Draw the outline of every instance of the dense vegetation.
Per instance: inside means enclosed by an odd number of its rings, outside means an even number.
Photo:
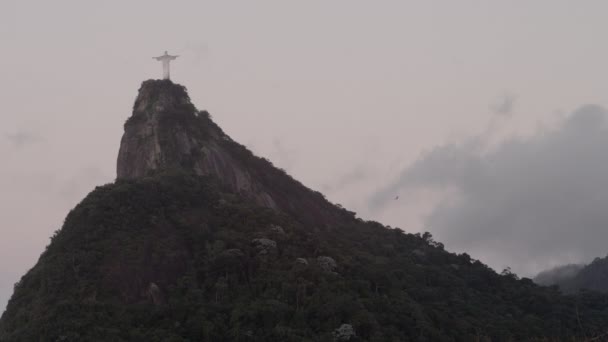
[[[449,253],[428,234],[412,234],[356,218],[354,213],[328,202],[322,194],[311,190],[225,135],[205,111],[199,111],[191,104],[185,87],[167,81],[145,80],[134,106],[133,116],[125,123],[125,130],[136,131],[145,120],[158,119],[157,142],[165,149],[163,174],[153,170],[148,176],[98,187],[67,215],[63,228],[57,232],[35,266],[20,280],[0,322],[0,341],[332,341],[348,337],[350,341],[553,341],[598,338],[608,331],[608,296],[590,292],[564,296],[556,287],[540,287],[507,271],[498,274],[470,256]],[[224,171],[215,174],[220,178],[193,176],[200,155],[178,149],[176,135],[183,135],[202,145],[215,145],[235,167],[246,171],[256,185],[270,195],[280,211],[258,206],[246,193],[235,194]],[[124,162],[132,162],[133,155],[126,155]]]
[[[21,279],[0,322],[0,341],[334,341],[334,331],[343,324],[352,324],[357,336],[350,341],[515,341],[600,336],[608,325],[608,297],[592,293],[570,296],[561,295],[557,289],[537,286],[529,279],[520,279],[508,272],[498,274],[465,254],[450,254],[429,234],[413,235],[372,222],[364,222],[345,212],[340,222],[326,226],[311,226],[297,217],[255,206],[221,188],[213,179],[183,174],[165,174],[133,181],[121,181],[95,189],[67,217],[63,228],[57,232],[34,268]],[[328,266],[324,257],[335,259],[337,267]]]

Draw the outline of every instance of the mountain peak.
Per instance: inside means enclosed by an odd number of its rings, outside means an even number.
[[[118,158],[118,181],[95,189],[69,214],[34,267],[15,286],[15,291],[0,321],[0,341],[316,341],[501,341],[574,340],[580,336],[604,336],[608,320],[608,296],[591,293],[563,297],[556,288],[545,288],[507,272],[500,275],[466,254],[451,254],[429,234],[412,234],[355,218],[355,214],[328,202],[320,193],[311,190],[228,137],[206,112],[196,110],[184,87],[165,80],[143,82],[130,117],[126,123]]]
[[[155,80],[151,79],[143,82],[141,86],[133,108],[133,115],[150,115],[156,113],[162,113],[166,111],[174,110],[178,109],[191,111],[192,113],[196,112],[196,108],[191,103],[186,87],[172,82],[171,80]]]
[[[186,88],[169,80],[147,80],[142,83],[133,107],[133,112],[126,122],[117,161],[117,179],[136,179],[168,171],[175,171],[215,177],[229,190],[253,201],[259,205],[286,212],[301,215],[303,211],[307,211],[304,220],[310,220],[319,225],[323,226],[345,212],[330,205],[320,193],[310,190],[265,159],[254,156],[248,149],[234,141],[212,120],[208,112],[198,110],[191,102]]]
[[[191,102],[186,88],[169,80],[147,80],[142,83],[133,107],[132,116],[126,121],[117,161],[117,179],[131,179],[149,176],[160,172],[173,171],[215,176],[233,191],[245,194],[255,199],[258,203],[269,207],[276,208],[274,201],[251,176],[249,172],[230,147],[231,139],[215,124],[211,120],[207,112],[198,110]]]
[[[175,125],[180,120],[194,120],[197,114],[196,109],[191,103],[185,87],[174,83],[169,80],[147,80],[142,83],[133,107],[133,112],[124,125],[125,132],[122,138],[117,165],[117,179],[128,179],[142,177],[161,171],[171,169],[185,169],[189,171],[193,171],[186,161],[191,153],[187,146],[191,139],[191,132],[186,125]]]

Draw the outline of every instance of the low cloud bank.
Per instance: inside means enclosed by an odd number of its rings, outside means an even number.
[[[482,138],[436,147],[400,173],[398,178],[373,195],[369,203],[373,211],[386,207],[396,191],[406,196],[408,191],[422,188],[449,189],[451,195],[444,197],[425,220],[426,227],[451,250],[467,252],[496,268],[511,266],[518,274],[529,275],[555,265],[583,262],[608,254],[608,138],[608,111],[600,106],[587,105],[574,112],[556,127],[527,138],[512,138],[490,147]]]

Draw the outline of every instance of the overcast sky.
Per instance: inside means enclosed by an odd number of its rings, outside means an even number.
[[[358,212],[362,216],[413,232],[429,230],[452,251],[465,252],[499,270],[508,266],[524,276],[560,263],[583,262],[608,253],[602,242],[608,238],[608,216],[603,211],[608,198],[608,131],[606,125],[608,62],[608,2],[602,1],[369,1],[365,0],[241,1],[26,1],[0,1],[0,101],[0,154],[3,162],[0,171],[0,311],[11,293],[13,285],[36,261],[54,231],[60,228],[65,216],[94,186],[112,181],[123,124],[142,80],[160,77],[161,66],[150,58],[165,51],[181,55],[172,65],[172,80],[186,86],[198,109],[207,109],[228,134],[313,188],[325,192],[331,200]]]

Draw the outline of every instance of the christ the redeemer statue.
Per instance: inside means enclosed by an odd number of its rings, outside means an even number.
[[[154,57],[152,58],[162,62],[163,72],[163,79],[170,79],[170,61],[175,59],[180,56],[175,55],[177,56],[168,55],[167,51],[165,51],[164,55],[162,55],[158,57]]]

